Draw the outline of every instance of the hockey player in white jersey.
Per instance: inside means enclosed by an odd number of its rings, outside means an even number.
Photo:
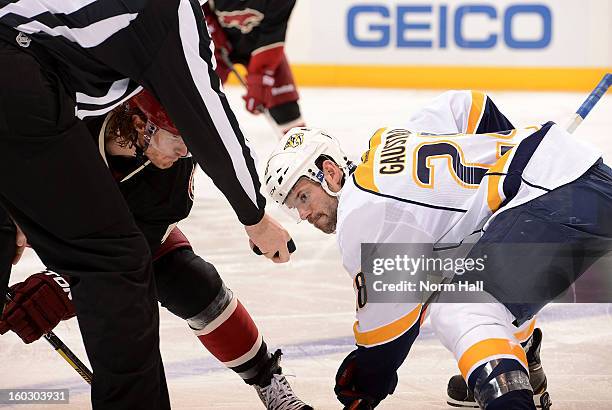
[[[286,209],[326,233],[336,233],[345,268],[354,280],[358,309],[354,330],[357,348],[347,356],[337,373],[335,391],[339,400],[347,406],[374,407],[396,388],[398,370],[418,334],[424,311],[421,303],[368,303],[361,266],[361,243],[398,243],[431,244],[418,249],[425,256],[433,254],[434,244],[457,243],[480,237],[468,256],[492,252],[483,276],[490,275],[484,285],[489,304],[467,303],[458,305],[441,303],[431,305],[432,324],[442,342],[455,356],[462,374],[480,407],[488,409],[534,409],[532,388],[529,381],[527,357],[519,342],[533,329],[533,317],[542,306],[562,292],[585,271],[589,263],[579,251],[588,242],[594,260],[612,247],[612,172],[600,159],[601,154],[594,148],[577,140],[553,123],[496,133],[487,131],[508,129],[510,124],[486,95],[476,92],[448,92],[410,119],[404,128],[379,129],[372,138],[359,166],[355,166],[342,151],[337,141],[321,130],[297,128],[287,133],[267,162],[265,181],[268,193]],[[565,275],[564,280],[548,286],[531,286],[540,281],[548,285],[551,264],[510,253],[494,252],[505,242],[548,242],[552,248],[569,238],[575,245],[574,259],[554,267]],[[517,295],[530,295],[526,300],[539,303],[501,303]],[[483,279],[466,274],[464,279]]]

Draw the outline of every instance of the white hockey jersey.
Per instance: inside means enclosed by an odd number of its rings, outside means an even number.
[[[500,131],[499,127],[509,123],[485,94],[474,91],[452,91],[444,94],[411,118],[403,128],[381,128],[374,134],[360,164],[342,189],[338,209],[337,238],[345,268],[354,279],[360,271],[360,248],[362,243],[410,243],[459,244],[473,234],[477,237],[496,215],[510,208],[527,202],[551,190],[575,180],[597,161],[601,153],[589,145],[575,139],[561,128],[551,123],[516,130]],[[408,303],[370,303],[358,309],[354,330],[357,344],[363,346],[379,345],[398,338],[420,319],[421,305]]]

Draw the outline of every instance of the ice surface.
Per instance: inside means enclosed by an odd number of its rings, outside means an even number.
[[[234,291],[253,316],[271,349],[279,347],[284,351],[283,366],[295,391],[318,409],[336,409],[340,407],[333,394],[333,380],[338,364],[351,349],[354,299],[351,281],[342,268],[333,236],[326,236],[305,224],[295,225],[272,207],[271,212],[286,224],[296,241],[298,249],[289,265],[276,266],[250,252],[244,232],[226,202],[202,173],[196,180],[196,203],[190,218],[180,224],[198,253],[215,265],[226,282]],[[609,343],[612,338],[611,306],[594,305],[553,305],[544,310],[539,321],[544,333],[542,356],[555,409],[612,409],[612,360],[609,354]],[[184,322],[161,309],[161,344],[173,407],[177,409],[262,409],[255,391],[206,352]],[[431,91],[301,88],[303,114],[309,125],[323,127],[340,139],[348,154],[357,158],[367,147],[368,138],[377,128],[388,125],[402,125],[409,115],[441,91]],[[18,405],[15,410],[35,409],[89,408],[89,386],[42,340],[26,346],[13,333],[0,337],[0,388],[70,388],[70,406]],[[446,409],[445,394],[448,377],[458,372],[453,357],[437,342],[427,323],[408,359],[399,372],[400,380],[396,392],[381,405],[380,409]],[[538,93],[496,92],[491,94],[500,109],[518,126],[553,120],[563,124],[584,100],[586,93]],[[612,162],[612,98],[608,93],[575,133],[576,137],[592,142],[605,152],[608,163]],[[226,89],[244,130],[262,162],[277,140],[263,116],[253,117],[243,110],[240,87]],[[56,332],[82,359],[87,361],[75,319],[60,324]],[[11,282],[18,281],[44,267],[29,249],[24,259],[15,269]]]

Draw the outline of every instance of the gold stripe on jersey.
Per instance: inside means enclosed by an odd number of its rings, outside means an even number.
[[[472,101],[468,118],[468,125],[466,133],[469,134],[474,134],[476,131],[481,119],[484,112],[485,106],[486,96],[483,92],[471,90],[472,97]]]
[[[500,339],[493,338],[483,340],[473,345],[462,355],[458,362],[458,365],[462,375],[467,380],[469,376],[469,372],[474,369],[476,365],[485,363],[491,360],[502,358],[512,358],[518,360],[527,370],[528,364],[525,352],[520,344],[507,339]]]
[[[359,322],[356,321],[353,328],[355,338],[357,345],[364,346],[373,346],[388,342],[400,336],[418,322],[420,315],[422,306],[420,303],[417,307],[402,317],[388,324],[369,331],[361,332],[358,330]]]
[[[528,326],[522,330],[515,332],[514,335],[519,342],[522,343],[529,339],[532,335],[534,331],[536,322],[536,318],[535,317],[530,320],[530,321]]]
[[[382,135],[386,128],[379,128],[369,141],[369,149],[362,156],[362,162],[356,169],[354,173],[354,180],[359,187],[375,192],[379,192],[379,190],[375,183],[374,175],[375,171],[375,154],[376,150],[381,143]]]

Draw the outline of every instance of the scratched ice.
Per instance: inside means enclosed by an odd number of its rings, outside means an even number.
[[[284,349],[283,366],[296,392],[318,409],[340,408],[331,388],[338,363],[352,348],[352,331],[354,299],[351,281],[342,269],[333,237],[323,235],[306,224],[295,225],[275,210],[271,210],[290,230],[298,245],[298,251],[289,265],[276,266],[250,253],[243,231],[228,205],[202,173],[196,180],[196,203],[189,219],[180,224],[198,253],[215,264],[228,285],[234,290],[254,317],[269,347]],[[539,321],[544,333],[542,356],[555,409],[612,409],[612,360],[607,353],[612,334],[611,305],[588,305],[553,305],[544,310]],[[184,323],[161,309],[161,344],[173,407],[177,409],[261,409],[256,393],[206,352]],[[410,114],[441,91],[306,88],[301,90],[304,117],[310,125],[323,127],[338,137],[349,154],[356,158],[366,149],[369,136],[380,126],[403,124]],[[89,388],[43,340],[27,346],[12,334],[0,337],[0,388],[69,388],[71,404],[64,407],[71,409],[89,408]],[[399,373],[400,379],[396,392],[381,405],[380,409],[445,409],[445,391],[448,378],[458,372],[453,358],[436,340],[426,323],[422,334]],[[562,124],[584,99],[585,93],[521,93],[497,92],[492,94],[498,106],[518,126],[554,120]],[[612,143],[610,139],[612,100],[608,94],[575,133],[576,137],[592,142],[605,152],[608,163],[612,162]],[[264,118],[250,116],[242,109],[241,89],[228,87],[227,92],[245,132],[260,158],[266,157],[276,140]],[[81,358],[86,358],[75,319],[58,326],[57,333]],[[42,268],[41,262],[30,251],[14,271],[12,281],[18,281]],[[62,406],[54,405],[48,407],[57,410]],[[27,409],[26,404],[14,408]],[[36,409],[47,408],[37,404]]]

